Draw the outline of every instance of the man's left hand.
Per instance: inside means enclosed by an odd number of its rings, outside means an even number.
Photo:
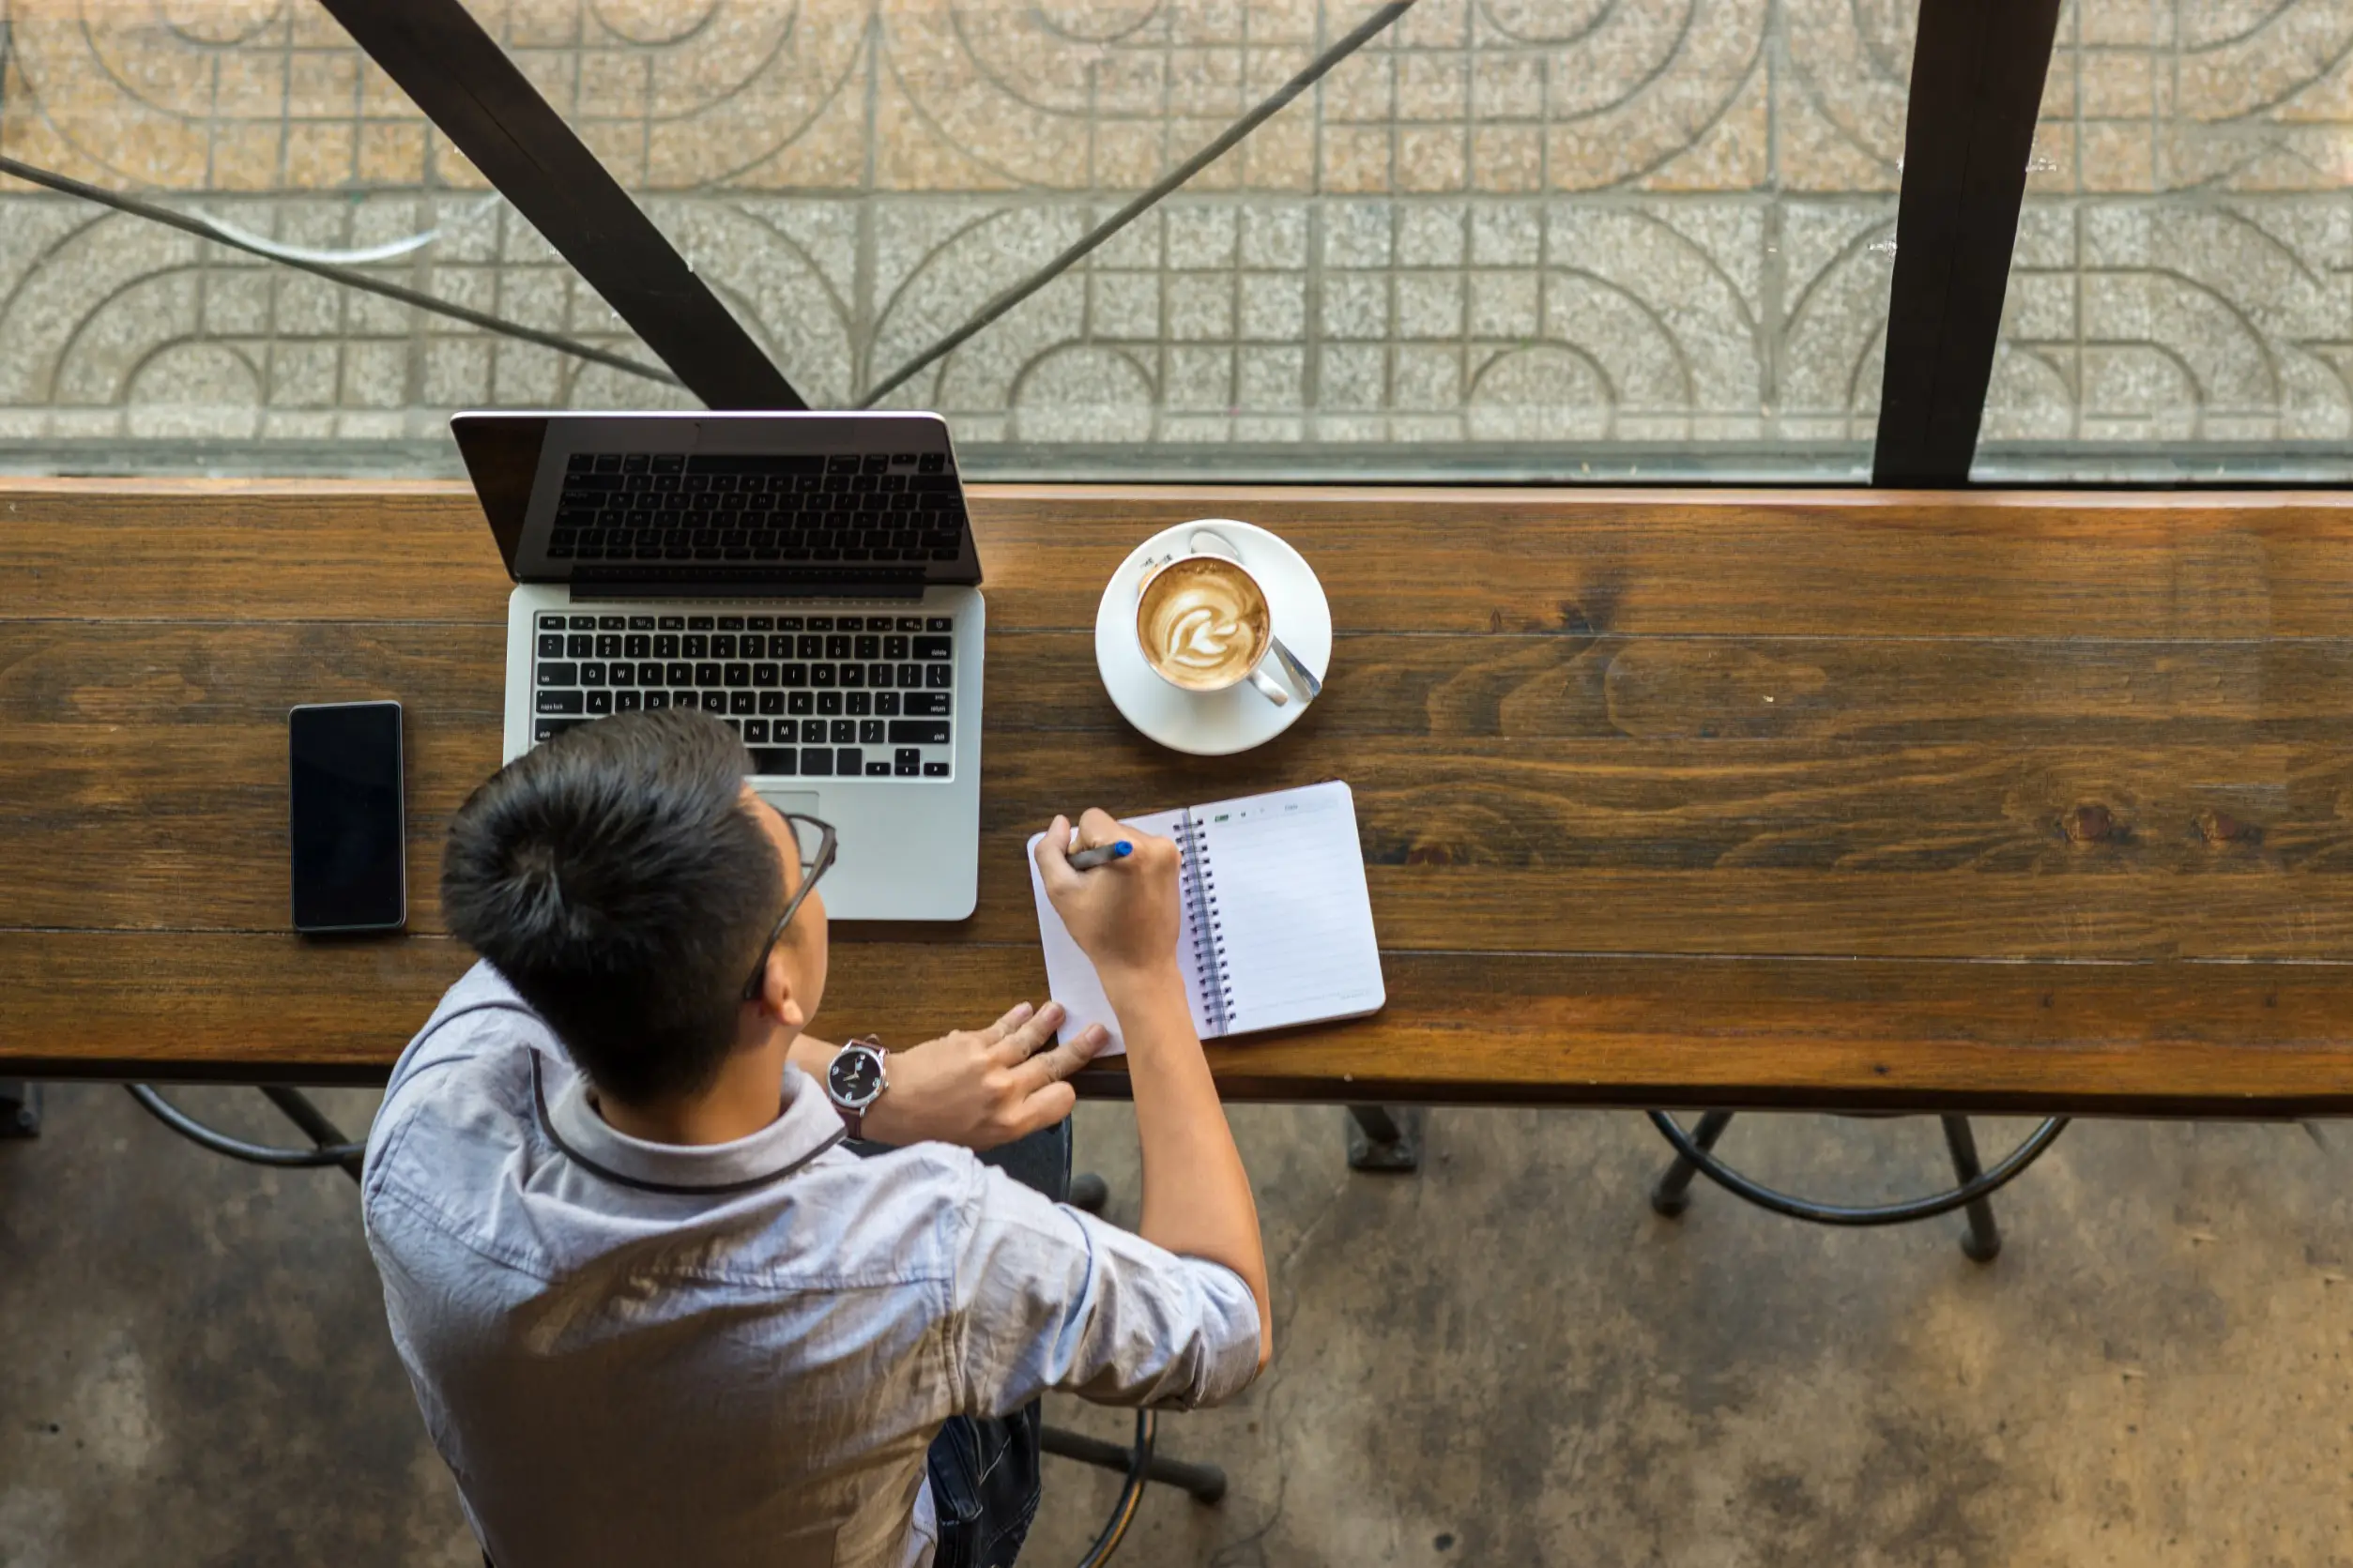
[[[1067,1044],[1054,1044],[1054,1034],[1066,1014],[1061,1005],[1050,1001],[1041,1010],[1021,1003],[993,1024],[978,1030],[959,1030],[905,1051],[891,1051],[887,1059],[889,1087],[863,1118],[864,1135],[897,1147],[934,1139],[982,1151],[1062,1121],[1075,1106],[1077,1093],[1065,1080],[1109,1043],[1108,1032],[1094,1024]]]

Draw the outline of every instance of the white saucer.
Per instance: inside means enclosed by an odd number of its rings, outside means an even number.
[[[1277,708],[1245,681],[1219,693],[1188,693],[1154,674],[1143,657],[1135,633],[1136,603],[1148,559],[1189,552],[1190,536],[1204,529],[1224,538],[1266,590],[1275,633],[1320,680],[1326,677],[1333,647],[1329,604],[1314,571],[1291,545],[1261,526],[1230,519],[1202,519],[1169,527],[1138,545],[1114,572],[1100,601],[1095,627],[1095,648],[1100,677],[1116,708],[1142,734],[1168,748],[1198,755],[1224,755],[1248,750],[1278,736],[1297,722],[1309,705],[1296,701]]]

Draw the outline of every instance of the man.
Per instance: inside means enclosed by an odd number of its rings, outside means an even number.
[[[1175,962],[1179,916],[1174,846],[1086,812],[1082,841],[1131,840],[1136,852],[1096,871],[1068,865],[1069,823],[1058,816],[1038,855],[1048,895],[1099,971],[1127,1041],[1144,1174],[1139,1235],[1123,1231],[1020,1186],[970,1152],[1062,1124],[1076,1100],[1065,1079],[1105,1042],[1052,1043],[1061,1009],[1016,1007],[991,1026],[875,1058],[806,1033],[822,997],[829,952],[819,877],[831,858],[831,829],[771,810],[743,784],[747,756],[730,730],[697,713],[619,715],[571,732],[509,765],[473,794],[451,826],[441,896],[451,928],[481,954],[402,1056],[370,1139],[362,1201],[395,1342],[487,1556],[502,1568],[631,1564],[981,1568],[1012,1562],[1036,1504],[1036,1397],[1054,1387],[1108,1404],[1193,1406],[1232,1397],[1264,1366],[1271,1346],[1266,1274],[1252,1196],[1194,1032]],[[863,1159],[841,1144],[850,1132],[900,1149]]]

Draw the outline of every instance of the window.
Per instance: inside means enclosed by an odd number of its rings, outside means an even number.
[[[1424,0],[1162,204],[884,400],[949,413],[975,472],[1051,476],[1863,478],[1870,464],[1915,13],[1909,0],[1697,0],[1611,8],[1541,0]],[[1058,0],[588,1],[483,4],[475,14],[814,405],[851,403],[1208,142],[1372,12],[1341,0]],[[450,470],[446,414],[473,405],[694,406],[683,390],[346,287],[134,217],[11,181],[0,186],[0,458],[17,465]],[[651,364],[652,355],[319,8],[258,0],[190,0],[162,9],[21,7],[5,35],[0,153],[509,321]]]
[[[2047,82],[1973,478],[1997,480],[2345,479],[2353,468],[2353,219],[2345,190],[2353,178],[2353,5],[2337,0],[2195,4],[2159,0],[2067,0]]]

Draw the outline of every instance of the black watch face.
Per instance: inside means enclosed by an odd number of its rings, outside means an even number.
[[[856,1049],[844,1049],[833,1059],[828,1072],[829,1088],[836,1100],[854,1106],[864,1104],[879,1093],[882,1087],[882,1070],[879,1058],[872,1052]]]

